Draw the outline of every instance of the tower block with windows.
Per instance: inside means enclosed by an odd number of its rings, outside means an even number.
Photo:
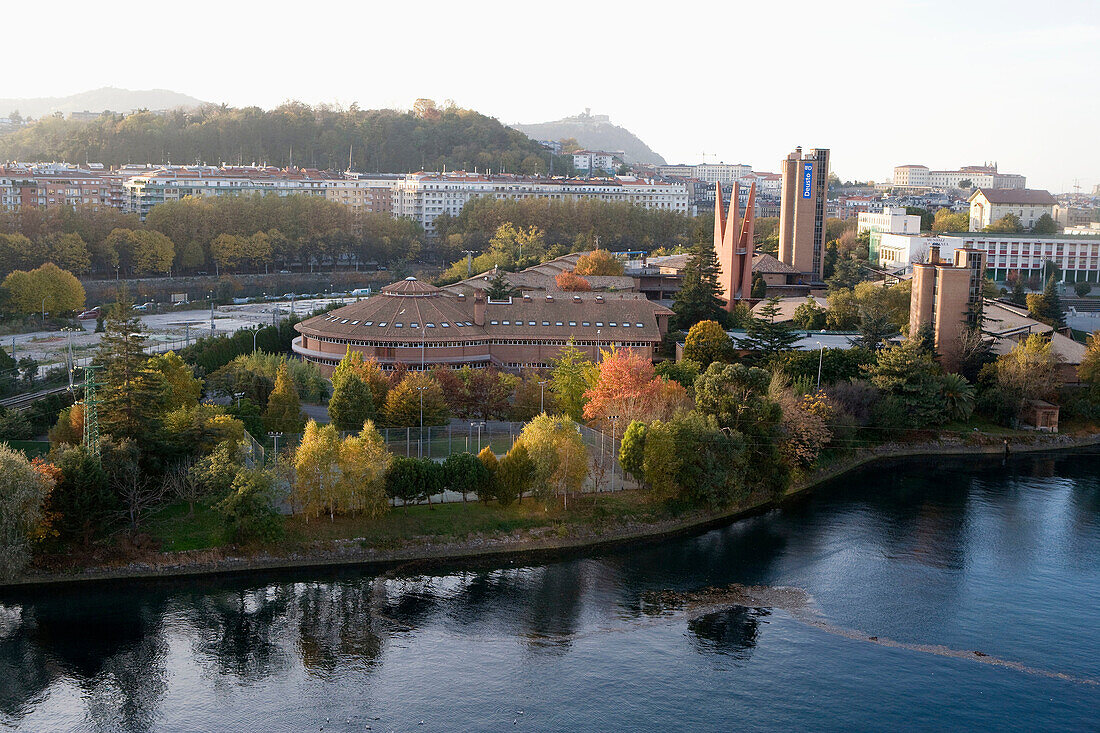
[[[732,310],[738,301],[750,299],[752,283],[752,265],[753,251],[755,182],[750,185],[744,217],[739,214],[739,185],[734,183],[728,214],[724,209],[720,182],[716,185],[715,210],[714,247],[719,266],[718,281],[727,310]]]

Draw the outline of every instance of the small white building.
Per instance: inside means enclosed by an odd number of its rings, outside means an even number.
[[[1021,227],[1031,229],[1044,213],[1053,217],[1054,206],[1059,202],[1047,191],[1034,189],[1009,189],[979,188],[969,197],[970,209],[970,231],[981,231],[1008,214],[1013,214],[1019,218]]]
[[[615,165],[615,153],[599,151],[580,150],[573,153],[573,160],[574,168],[579,171],[613,173],[618,169]]]
[[[871,258],[881,269],[893,271],[901,270],[908,271],[913,263],[926,261],[927,255],[934,246],[939,248],[939,258],[952,261],[955,249],[963,247],[966,241],[961,237],[924,234],[906,234],[885,232],[880,234],[877,250],[877,258]]]

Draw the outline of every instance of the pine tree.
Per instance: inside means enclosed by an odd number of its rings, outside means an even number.
[[[486,297],[491,300],[496,301],[502,301],[506,300],[514,293],[514,289],[506,277],[503,271],[497,270],[493,277],[489,280],[486,292]]]
[[[275,385],[268,399],[268,405],[262,416],[265,430],[271,432],[298,433],[302,432],[304,424],[298,393],[284,359],[278,368],[276,375]]]
[[[791,350],[801,337],[789,323],[775,321],[779,311],[778,298],[772,298],[759,308],[758,315],[750,320],[746,327],[746,335],[739,345],[748,350],[755,351],[764,357],[770,357]]]
[[[727,317],[723,302],[719,296],[721,292],[718,282],[719,268],[712,241],[703,238],[695,247],[684,270],[681,288],[674,297],[673,309],[676,314],[677,329],[686,330],[699,321],[712,320],[725,324]]]

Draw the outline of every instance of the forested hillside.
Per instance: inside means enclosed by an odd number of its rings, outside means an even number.
[[[439,108],[430,100],[419,100],[412,111],[340,109],[290,102],[272,110],[207,106],[193,111],[178,110],[162,116],[147,112],[128,115],[106,114],[90,122],[47,117],[11,135],[0,136],[0,160],[41,160],[90,161],[113,165],[128,163],[211,163],[291,165],[342,170],[349,164],[358,171],[385,172],[474,168],[533,174],[548,171],[549,153],[523,134],[477,112],[450,106]],[[562,157],[554,163],[555,172],[571,171],[571,158]]]

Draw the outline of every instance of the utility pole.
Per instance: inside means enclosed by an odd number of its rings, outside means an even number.
[[[540,387],[540,413],[545,413],[545,402],[544,398],[545,386],[548,382],[548,380],[540,380],[538,383]]]
[[[97,410],[96,389],[98,385],[95,374],[102,365],[86,364],[83,367],[85,375],[83,445],[96,462],[100,462],[99,430]]]

